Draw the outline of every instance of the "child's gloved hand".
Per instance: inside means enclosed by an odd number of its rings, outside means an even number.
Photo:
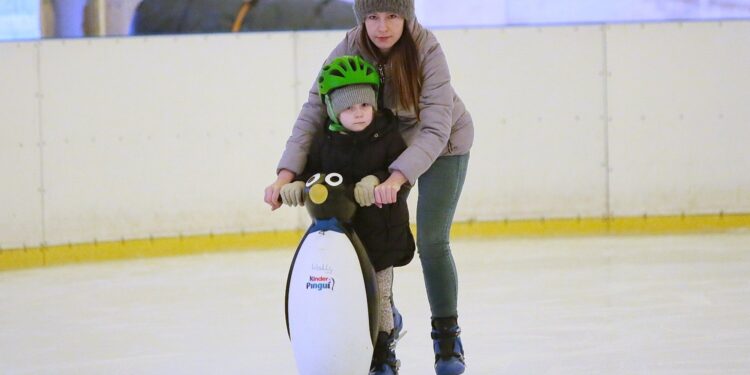
[[[372,175],[368,175],[363,178],[355,184],[354,193],[355,200],[360,206],[365,207],[369,206],[375,203],[374,188],[381,183],[376,176]]]
[[[289,206],[296,206],[304,204],[303,199],[303,191],[306,184],[302,181],[296,181],[283,185],[280,191],[280,195],[283,203]]]

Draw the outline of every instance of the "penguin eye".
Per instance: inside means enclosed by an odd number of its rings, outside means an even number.
[[[330,186],[336,186],[340,185],[343,181],[343,177],[338,173],[330,173],[332,174],[328,174],[325,178],[325,182]]]
[[[306,187],[309,187],[316,183],[320,178],[322,174],[318,173],[309,178],[306,182]]]

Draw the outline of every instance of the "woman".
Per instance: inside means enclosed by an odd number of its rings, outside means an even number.
[[[413,184],[418,181],[417,226],[417,245],[432,315],[432,333],[435,355],[435,368],[438,375],[462,374],[465,368],[464,355],[457,318],[457,274],[449,243],[449,232],[466,173],[473,136],[473,123],[470,115],[450,84],[450,76],[445,56],[434,34],[424,28],[416,21],[413,0],[354,0],[354,11],[359,25],[346,33],[346,37],[331,53],[327,61],[342,55],[360,55],[378,67],[384,80],[379,97],[384,103],[380,107],[390,108],[400,120],[400,129],[409,147],[389,166],[390,176],[373,190],[377,204],[387,204],[396,202],[398,190],[405,183]],[[306,157],[314,135],[323,130],[327,118],[326,111],[317,90],[317,85],[313,84],[308,101],[303,106],[277,168],[277,180],[265,189],[265,200],[274,210],[280,206],[278,200],[280,188],[304,170]]]

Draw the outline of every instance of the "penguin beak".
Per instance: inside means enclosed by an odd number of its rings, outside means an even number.
[[[310,188],[309,192],[309,196],[312,202],[319,205],[325,202],[328,196],[328,191],[325,185],[320,184],[316,184]]]

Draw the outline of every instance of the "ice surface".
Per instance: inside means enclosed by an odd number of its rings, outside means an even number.
[[[750,232],[715,235],[477,240],[454,241],[453,246],[459,273],[459,312],[468,364],[467,374],[750,374]],[[284,289],[293,248],[88,264],[0,273],[0,374],[292,374],[296,372],[284,320]],[[396,270],[395,298],[409,332],[396,349],[405,375],[433,374],[428,307],[418,259],[408,266]]]

